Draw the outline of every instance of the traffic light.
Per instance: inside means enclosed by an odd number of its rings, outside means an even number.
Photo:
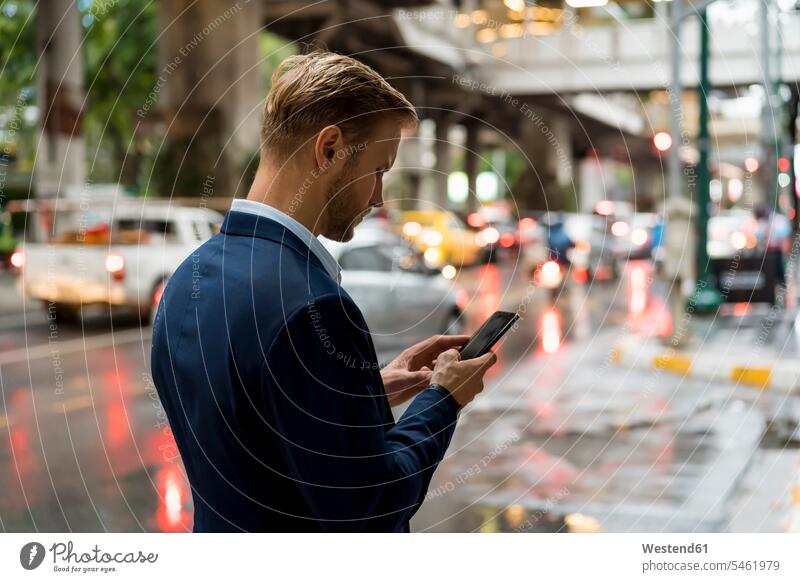
[[[654,135],[653,140],[654,147],[660,152],[667,152],[671,148],[672,144],[672,138],[670,134],[666,132],[659,132]]]
[[[791,163],[789,159],[782,157],[777,160],[777,167],[779,172],[777,178],[777,180],[779,187],[784,188],[788,187],[791,182],[791,177],[789,173]]]

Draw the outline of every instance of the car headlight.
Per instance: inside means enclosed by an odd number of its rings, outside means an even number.
[[[483,239],[487,244],[494,244],[498,242],[500,238],[500,234],[498,230],[493,227],[488,227],[482,231]]]
[[[739,250],[744,249],[747,243],[747,236],[743,233],[739,231],[736,231],[730,234],[730,242],[734,249]]]
[[[427,230],[423,235],[423,241],[427,246],[432,247],[439,246],[443,241],[443,236],[441,232],[434,230]]]
[[[402,228],[403,234],[408,237],[413,238],[420,234],[422,228],[419,222],[411,221],[404,224]]]
[[[631,240],[634,245],[641,246],[645,244],[649,238],[646,230],[642,228],[637,228],[632,232],[631,236]]]
[[[426,261],[430,264],[436,265],[441,261],[442,255],[440,249],[433,247],[427,249],[424,253],[424,257]]]

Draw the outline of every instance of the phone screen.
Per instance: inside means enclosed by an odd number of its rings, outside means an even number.
[[[509,312],[495,311],[472,336],[465,346],[461,350],[461,360],[477,358],[487,353],[492,347],[511,327],[519,318],[518,314]]]

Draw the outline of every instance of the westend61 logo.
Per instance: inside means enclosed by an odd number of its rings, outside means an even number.
[[[160,555],[156,553],[145,553],[140,550],[133,552],[105,552],[97,544],[88,551],[76,552],[72,541],[65,543],[54,543],[47,551],[42,544],[35,542],[30,542],[24,545],[20,552],[20,564],[27,570],[32,570],[40,566],[45,558],[48,551],[52,557],[53,563],[53,570],[57,572],[108,573],[117,571],[117,564],[144,564],[155,563]]]

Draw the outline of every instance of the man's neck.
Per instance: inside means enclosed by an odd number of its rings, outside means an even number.
[[[316,236],[320,234],[324,226],[321,222],[319,210],[314,208],[315,204],[310,203],[315,199],[308,191],[305,197],[301,196],[296,185],[291,185],[268,173],[259,169],[246,198],[252,201],[263,203],[276,209],[289,216],[301,224]]]

